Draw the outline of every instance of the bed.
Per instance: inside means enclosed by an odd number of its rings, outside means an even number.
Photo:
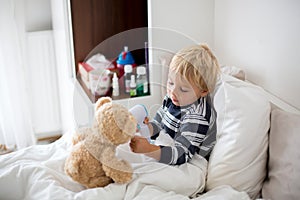
[[[66,175],[64,171],[64,163],[71,147],[72,129],[56,142],[45,145],[35,145],[0,157],[0,199],[113,199],[239,199],[300,199],[299,169],[300,165],[300,153],[296,151],[300,140],[300,120],[299,111],[286,105],[266,92],[260,87],[248,82],[235,78],[228,73],[221,76],[215,94],[214,102],[218,115],[218,125],[217,142],[205,169],[199,163],[206,162],[196,155],[191,162],[178,166],[169,166],[155,162],[145,157],[131,153],[127,144],[120,147],[117,152],[118,156],[125,157],[132,164],[134,171],[133,180],[127,184],[111,184],[103,188],[86,189]],[[201,185],[202,181],[206,181],[206,186]],[[207,171],[207,176],[203,176],[203,171]]]

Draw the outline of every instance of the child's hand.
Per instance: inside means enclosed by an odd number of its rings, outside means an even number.
[[[131,150],[135,153],[148,153],[148,147],[150,144],[146,138],[139,136],[134,136],[131,140],[130,144]]]
[[[147,117],[146,116],[143,122],[143,123],[148,125],[149,123],[149,118]]]
[[[131,139],[130,146],[131,150],[135,153],[142,153],[157,160],[159,160],[161,155],[161,151],[159,146],[154,145],[150,144],[146,138],[139,136],[135,136]]]

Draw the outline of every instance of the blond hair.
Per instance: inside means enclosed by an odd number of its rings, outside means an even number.
[[[220,71],[218,62],[216,58],[212,52],[206,44],[202,44],[200,45],[195,45],[181,50],[175,54],[171,61],[170,65],[170,69],[174,70],[175,72],[180,74],[184,79],[188,80],[191,84],[195,84],[197,86],[201,89],[206,91],[213,92],[215,87],[218,75]]]

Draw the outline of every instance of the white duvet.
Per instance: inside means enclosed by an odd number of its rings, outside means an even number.
[[[134,169],[134,176],[132,181],[127,184],[111,184],[103,188],[86,189],[74,181],[64,173],[64,163],[67,156],[70,145],[70,136],[67,134],[56,142],[48,145],[44,145],[32,146],[4,156],[0,156],[0,199],[52,199],[110,199],[161,199],[190,199],[190,197],[198,199],[248,199],[247,193],[241,192],[237,192],[227,186],[219,187],[202,195],[198,195],[205,189],[205,177],[207,162],[199,156],[195,156],[191,162],[178,166],[170,166],[149,160],[136,154],[130,153],[125,145],[117,151],[120,157],[126,155]]]

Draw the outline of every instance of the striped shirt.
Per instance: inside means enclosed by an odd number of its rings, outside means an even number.
[[[164,134],[164,132],[168,134],[175,140],[175,146],[161,146],[161,157],[159,162],[174,165],[180,165],[190,160],[195,153],[197,153],[207,159],[208,159],[216,140],[216,113],[211,103],[209,96],[200,98],[195,102],[187,106],[180,107],[173,104],[171,99],[167,96],[165,96],[162,106],[160,107],[151,123],[153,127],[153,134],[151,139],[156,139],[159,134]],[[162,128],[166,131],[161,132]]]

